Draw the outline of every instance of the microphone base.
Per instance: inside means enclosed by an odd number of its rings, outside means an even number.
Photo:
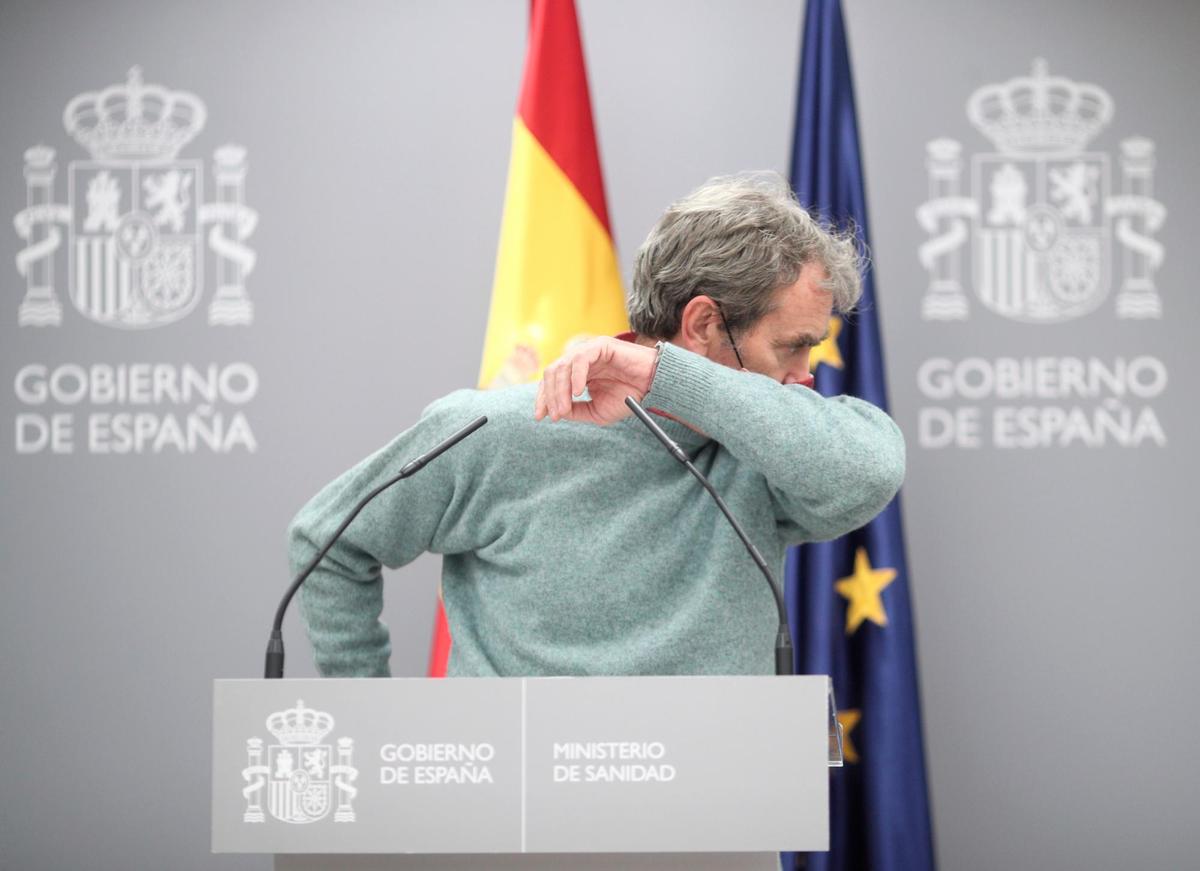
[[[281,633],[273,631],[268,644],[265,660],[264,679],[282,679],[284,674],[284,647]]]
[[[776,676],[789,676],[794,674],[794,659],[790,636],[786,626],[781,626],[776,642],[775,653]]]

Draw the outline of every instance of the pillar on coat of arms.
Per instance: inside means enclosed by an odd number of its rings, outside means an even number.
[[[937,221],[937,231],[940,236],[954,240],[954,245],[941,252],[930,263],[930,284],[922,303],[925,319],[944,320],[964,319],[967,315],[968,308],[961,281],[961,255],[958,249],[958,236],[966,233],[964,219],[953,214],[945,213],[930,217]],[[961,146],[956,140],[941,138],[928,143],[926,164],[929,176],[930,202],[937,202],[960,198],[962,169]]]
[[[250,233],[244,218],[245,210],[243,200],[246,171],[246,149],[231,145],[218,148],[215,153],[213,167],[216,189],[216,208],[228,217],[220,224],[226,238],[242,240]],[[246,292],[245,283],[246,264],[236,251],[224,250],[214,240],[213,245],[219,255],[216,290],[208,311],[209,324],[249,324],[253,317],[253,305]]]
[[[1124,279],[1116,301],[1118,316],[1128,318],[1161,317],[1161,302],[1154,283],[1153,272],[1156,265],[1152,250],[1143,245],[1127,245],[1124,250]],[[1153,196],[1153,173],[1155,161],[1155,146],[1151,140],[1139,136],[1121,141],[1122,194],[1140,201],[1151,201]],[[1142,238],[1154,229],[1148,225],[1147,215],[1143,212],[1130,214],[1129,219],[1133,236]]]
[[[262,798],[262,789],[265,783],[263,775],[268,769],[263,763],[263,740],[258,738],[252,738],[247,740],[248,766],[244,773],[244,777],[252,782],[243,790],[248,803],[243,815],[244,822],[264,822],[264,815],[261,802]]]
[[[338,788],[338,803],[335,813],[335,822],[353,822],[357,818],[352,806],[352,800],[357,790],[348,783],[347,776],[351,779],[358,773],[351,766],[351,757],[353,749],[353,738],[343,737],[337,741],[338,755],[338,766],[332,773],[336,775],[335,782]]]
[[[25,151],[24,175],[27,183],[27,214],[33,217],[27,230],[30,255],[30,260],[25,270],[26,294],[19,307],[18,318],[20,325],[57,325],[61,323],[62,306],[54,291],[53,270],[53,258],[44,254],[52,252],[58,245],[58,229],[49,221],[37,216],[53,207],[53,186],[57,168],[54,149],[44,146],[36,146]]]

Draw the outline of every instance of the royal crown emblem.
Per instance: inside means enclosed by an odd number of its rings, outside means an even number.
[[[55,149],[40,144],[25,151],[28,205],[13,220],[25,247],[16,255],[17,270],[26,281],[25,295],[17,314],[21,326],[60,326],[63,308],[55,278],[66,226],[67,296],[81,315],[110,327],[135,329],[161,326],[182,319],[199,304],[207,266],[215,273],[215,292],[206,310],[209,324],[242,325],[253,322],[253,306],[244,285],[255,264],[255,253],[244,243],[254,230],[258,215],[243,203],[246,151],[233,144],[215,150],[212,167],[213,199],[204,203],[204,168],[199,160],[178,159],[179,152],[203,129],[208,113],[196,95],[144,82],[140,68],[132,68],[125,83],[78,95],[68,102],[63,115],[64,128],[91,156],[68,164],[68,204],[54,204]]]
[[[271,815],[282,822],[300,824],[315,822],[327,816],[333,805],[333,787],[338,793],[334,822],[351,822],[356,819],[352,803],[357,791],[353,784],[358,772],[352,765],[353,740],[345,737],[338,739],[335,759],[333,745],[322,742],[335,725],[330,714],[306,707],[300,700],[295,707],[271,714],[266,720],[266,727],[278,743],[265,747],[262,739],[255,737],[247,740],[248,765],[242,772],[246,784],[242,793],[248,804],[242,818],[247,823],[261,823],[265,819],[262,806],[263,790],[267,789],[267,807]]]
[[[1162,307],[1153,276],[1163,261],[1163,247],[1153,236],[1165,222],[1166,210],[1153,197],[1154,143],[1138,136],[1120,142],[1120,192],[1112,191],[1109,154],[1087,151],[1090,142],[1112,121],[1114,108],[1110,96],[1099,86],[1050,75],[1045,61],[1035,60],[1031,74],[977,89],[967,101],[967,118],[997,149],[970,157],[970,191],[961,193],[963,164],[961,143],[944,137],[927,143],[927,162],[931,199],[917,210],[917,220],[931,237],[918,253],[931,278],[922,306],[923,318],[934,320],[966,319],[970,306],[962,287],[963,245],[971,238],[970,254],[975,293],[986,308],[1019,322],[1050,323],[1082,316],[1097,309],[1109,295],[1113,269],[1113,238],[1122,246],[1120,288],[1116,298],[1116,314],[1123,318],[1161,317]]]

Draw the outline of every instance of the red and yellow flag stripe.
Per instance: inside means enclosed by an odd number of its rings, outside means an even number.
[[[546,365],[561,355],[570,343],[598,335],[611,335],[627,330],[623,288],[606,203],[577,16],[573,0],[532,0],[529,42],[513,135],[505,204],[479,382],[482,388],[499,387],[536,380]],[[450,637],[444,611],[440,604],[428,671],[432,677],[444,675],[450,648]]]

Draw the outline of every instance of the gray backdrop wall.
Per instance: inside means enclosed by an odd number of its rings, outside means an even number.
[[[429,400],[475,380],[483,335],[527,18],[525,3],[41,3],[0,5],[0,212],[13,217],[42,202],[65,207],[1,236],[3,399],[0,646],[0,867],[6,869],[267,868],[267,860],[208,855],[209,681],[258,673],[270,615],[287,580],[283,536],[288,519],[317,488],[410,424]],[[945,869],[1184,867],[1194,866],[1195,677],[1200,658],[1191,628],[1200,606],[1191,548],[1197,416],[1188,381],[1197,373],[1195,272],[1200,180],[1194,155],[1200,7],[1190,2],[849,2],[848,7],[893,412],[910,440],[905,504],[939,860]],[[787,169],[802,11],[800,2],[580,2],[608,196],[623,267],[663,207],[709,176],[751,168]],[[975,90],[1029,74],[1037,57],[1054,73],[1103,88],[1115,111],[1077,161],[1094,184],[1096,215],[1074,260],[1076,279],[1041,314],[984,298],[982,217],[996,195],[972,176],[975,158],[998,150],[966,117]],[[105,181],[89,206],[89,151],[63,127],[64,106],[76,95],[122,83],[136,64],[147,82],[194,93],[208,110],[203,129],[179,150],[175,184],[194,186],[175,238],[180,259],[159,265],[159,308],[139,315],[113,308],[102,237]],[[423,673],[438,565],[428,557],[389,578],[388,610],[397,676]],[[135,364],[161,364],[162,378],[217,367],[218,393],[105,402],[104,374]],[[313,673],[296,616],[287,624],[291,675]],[[958,141],[962,171],[941,147],[942,175],[931,181],[927,142]],[[125,177],[122,189],[178,203],[160,179]],[[1047,369],[1038,381],[1006,381],[1004,357]],[[52,285],[62,309],[56,325],[20,325],[51,310],[42,289]],[[1075,364],[1101,376],[1064,393],[1062,372]],[[1035,197],[1035,158],[1010,160]],[[86,269],[106,291],[71,293]],[[931,199],[947,205],[923,226],[916,211]],[[957,219],[976,236],[945,242]],[[146,226],[114,229],[131,246]],[[59,250],[45,254],[53,225],[62,231]]]

